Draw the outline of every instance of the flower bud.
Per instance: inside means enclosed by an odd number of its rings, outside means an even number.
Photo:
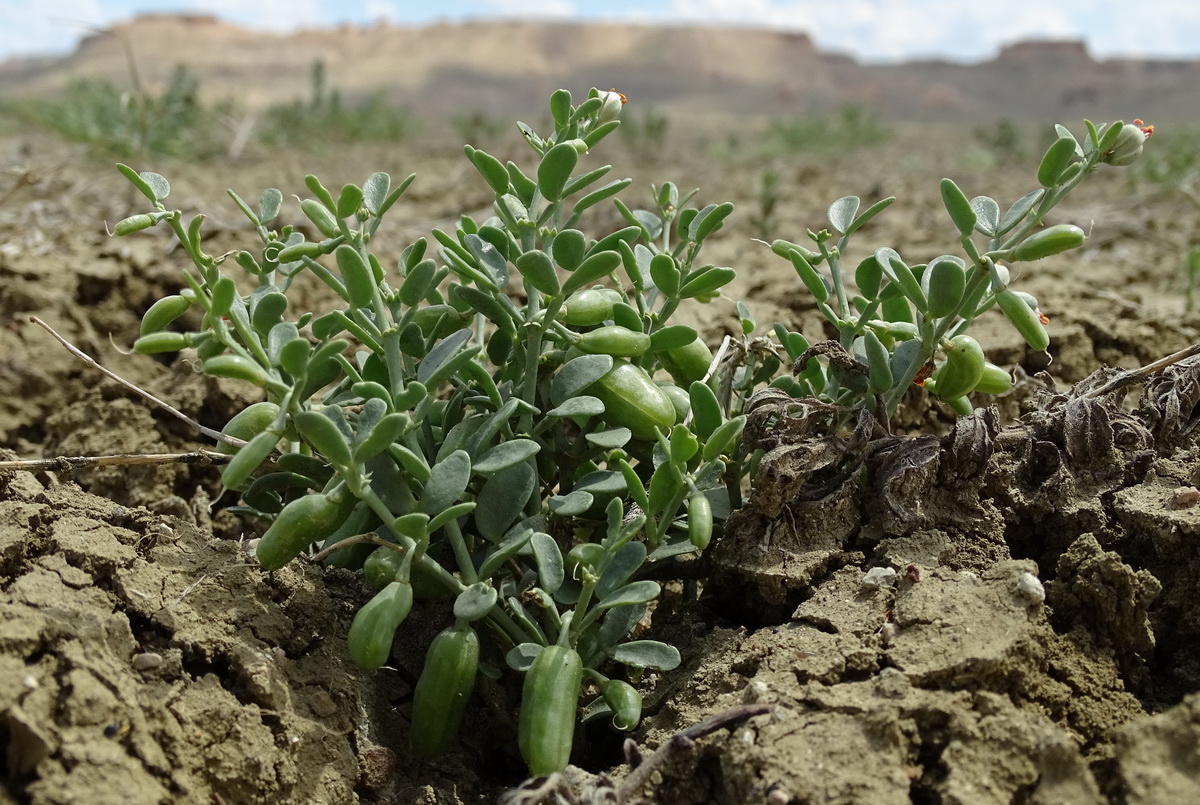
[[[625,96],[614,89],[605,92],[601,92],[600,95],[603,99],[603,104],[597,116],[597,124],[602,125],[619,118],[623,106],[627,100]]]
[[[1102,161],[1113,166],[1128,166],[1137,160],[1141,155],[1144,143],[1148,136],[1142,128],[1132,122],[1123,125],[1114,145],[1104,154]]]

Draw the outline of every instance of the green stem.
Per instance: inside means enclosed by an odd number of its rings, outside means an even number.
[[[818,241],[818,247],[829,268],[835,293],[838,300],[839,318],[843,320],[849,318],[849,306],[840,267],[840,254],[836,249],[832,251],[828,249],[824,241]]]
[[[464,537],[456,521],[452,520],[445,524],[444,531],[451,544],[462,578],[463,583],[468,586],[477,582],[479,578]]]

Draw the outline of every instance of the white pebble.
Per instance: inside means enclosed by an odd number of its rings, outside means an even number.
[[[1027,600],[1030,604],[1037,605],[1041,605],[1045,600],[1046,595],[1044,587],[1041,581],[1034,574],[1027,572],[1022,572],[1017,580],[1017,591],[1019,595]]]
[[[873,567],[864,574],[861,584],[865,588],[876,590],[884,586],[890,586],[894,584],[898,575],[895,569],[888,567]]]

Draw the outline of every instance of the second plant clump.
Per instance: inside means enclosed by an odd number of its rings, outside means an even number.
[[[404,249],[397,265],[385,267],[369,247],[381,221],[410,184],[379,172],[334,194],[311,175],[301,210],[321,238],[311,241],[292,225],[275,226],[284,196],[268,189],[255,206],[229,193],[260,235],[262,250],[237,252],[233,260],[255,288],[245,295],[225,270],[229,261],[202,251],[201,220],[164,207],[170,186],[160,175],[120,169],[154,206],[117,224],[118,236],[167,223],[193,262],[181,291],[148,309],[135,348],[144,354],[193,348],[209,375],[244,379],[265,389],[266,400],[244,409],[225,426],[223,484],[241,493],[241,511],[269,521],[256,552],[265,570],[276,570],[315,548],[331,564],[358,569],[377,592],[358,612],[348,633],[349,654],[366,669],[385,665],[397,630],[416,608],[419,618],[454,613],[429,647],[413,701],[412,749],[433,758],[451,746],[478,674],[525,673],[518,728],[519,749],[533,775],[560,771],[569,761],[577,720],[608,716],[621,731],[636,728],[641,716],[640,673],[673,670],[681,660],[674,646],[635,636],[663,590],[657,580],[707,547],[752,478],[756,457],[742,451],[743,410],[752,394],[767,385],[852,408],[871,407],[885,421],[916,381],[966,414],[968,393],[1002,393],[1011,381],[965,332],[977,315],[997,304],[1035,350],[1049,344],[1034,299],[1010,289],[1003,261],[1035,260],[1082,244],[1083,232],[1066,224],[1039,229],[1045,214],[1100,163],[1127,164],[1139,153],[1147,132],[1136,125],[1089,126],[1082,144],[1064,129],[1041,163],[1038,188],[1001,213],[998,203],[984,196],[968,200],[951,180],[943,180],[942,195],[965,252],[909,267],[892,249],[880,249],[858,263],[851,286],[841,264],[850,236],[893,200],[860,211],[857,197],[840,198],[828,211],[833,230],[808,233],[815,249],[777,240],[771,248],[790,261],[840,338],[816,345],[776,324],[777,341],[744,341],[721,363],[692,327],[670,323],[680,305],[714,300],[736,272],[700,260],[703,246],[734,209],[729,203],[696,207],[670,182],[654,189],[651,209],[630,209],[619,197],[631,180],[604,181],[611,166],[582,170],[580,159],[618,126],[623,95],[593,90],[579,106],[561,89],[549,100],[555,131],[546,138],[518,123],[537,160],[530,171],[468,146],[465,154],[494,193],[493,215],[483,222],[462,216],[454,232],[435,231]],[[289,310],[289,289],[305,270],[322,280],[341,301],[328,312]],[[580,229],[583,213],[603,202],[615,204],[628,226],[593,238]],[[171,328],[192,307],[202,312],[198,330]],[[749,338],[756,324],[739,302],[741,331]],[[780,374],[785,353],[794,365]]]

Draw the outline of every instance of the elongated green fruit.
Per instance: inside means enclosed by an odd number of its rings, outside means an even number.
[[[964,396],[972,391],[982,378],[985,359],[982,348],[973,337],[961,335],[951,339],[946,360],[934,375],[937,395],[946,400],[953,400]]]
[[[979,382],[974,388],[975,392],[992,395],[1002,394],[1012,388],[1012,377],[1009,372],[998,366],[989,362],[985,362],[983,374]]]
[[[532,776],[540,776],[562,771],[569,761],[573,742],[577,702],[582,683],[582,659],[573,648],[555,645],[544,648],[538,655],[528,670],[524,684],[518,728],[518,745]]]
[[[677,383],[686,388],[693,382],[702,379],[708,371],[713,359],[713,354],[707,345],[699,338],[686,345],[655,353],[662,365]]]
[[[262,401],[251,405],[239,412],[229,420],[222,430],[224,434],[247,442],[268,429],[275,421],[279,412],[279,406],[272,402]],[[235,452],[235,448],[224,442],[219,442],[215,449],[218,453],[231,454]]]
[[[650,336],[643,332],[635,331],[619,325],[607,325],[581,334],[575,345],[582,351],[591,354],[607,354],[617,357],[639,357],[650,347]]]
[[[1049,335],[1041,321],[1037,312],[1032,308],[1015,292],[1006,288],[996,294],[997,305],[1017,331],[1031,348],[1037,351],[1045,351],[1049,345]]]
[[[301,210],[305,215],[324,236],[331,238],[341,234],[340,228],[332,213],[323,205],[314,199],[305,199],[301,204]]]
[[[582,570],[593,572],[605,553],[604,547],[596,543],[582,543],[575,546],[568,552],[565,562],[565,568],[570,577],[577,580],[581,579]]]
[[[603,698],[613,713],[613,725],[618,729],[625,731],[634,729],[640,721],[642,708],[642,696],[630,683],[613,679],[603,684],[601,689]]]
[[[1052,226],[1031,235],[1014,248],[1011,258],[1016,261],[1031,261],[1054,255],[1081,246],[1087,237],[1080,227],[1068,224]]]
[[[681,421],[686,418],[691,409],[691,399],[689,393],[680,387],[666,381],[656,381],[656,385],[665,393],[670,400],[675,410],[675,415],[676,421]]]
[[[964,396],[952,399],[946,400],[946,403],[957,416],[969,416],[974,412],[974,407],[968,398]]]
[[[134,342],[133,349],[136,354],[152,354],[179,351],[188,347],[191,342],[187,334],[170,331],[152,332],[141,336]]]
[[[435,637],[427,652],[424,668],[414,691],[411,746],[420,757],[429,758],[440,756],[448,749],[458,731],[466,705],[474,689],[479,659],[479,640],[472,627],[465,625],[446,628]]]
[[[154,215],[148,214],[137,214],[119,221],[114,227],[113,233],[117,236],[125,236],[146,229],[155,225],[158,220]]]
[[[590,326],[599,324],[612,318],[614,304],[624,300],[621,294],[615,290],[604,288],[591,288],[578,291],[567,298],[560,313],[562,320],[567,324],[575,326]]]
[[[304,241],[283,248],[277,255],[277,263],[284,264],[298,261],[305,257],[315,258],[324,254],[324,250],[321,244],[317,242],[308,241]]]
[[[396,579],[396,575],[403,563],[404,553],[394,549],[382,546],[377,548],[368,556],[363,566],[363,576],[370,586],[377,590],[381,590]]]
[[[223,485],[230,489],[241,490],[250,476],[272,452],[282,437],[282,433],[267,430],[256,435],[244,446],[240,448],[222,470],[221,477]]]
[[[707,547],[711,540],[713,525],[713,518],[710,500],[703,494],[695,494],[689,499],[688,508],[688,530],[690,543],[698,549],[703,550]]]
[[[413,603],[412,587],[406,582],[393,581],[381,590],[357,612],[348,634],[348,649],[352,660],[361,667],[371,670],[381,667],[389,658],[395,631],[408,615]]]
[[[625,361],[618,361],[614,368],[589,387],[587,393],[599,398],[605,404],[604,421],[611,425],[629,428],[636,438],[650,440],[657,438],[656,429],[668,430],[675,424],[676,418],[675,408],[668,396],[660,389],[642,369]]]
[[[278,570],[295,558],[314,542],[323,540],[335,530],[349,514],[357,499],[343,488],[336,499],[324,493],[311,493],[289,502],[274,520],[258,543],[256,555],[261,566],[268,571]]]
[[[219,355],[208,359],[203,362],[203,369],[205,373],[213,376],[244,380],[261,387],[266,385],[268,378],[266,370],[257,362],[239,355]]]
[[[180,295],[169,295],[158,300],[149,308],[143,316],[140,327],[139,334],[143,336],[162,331],[187,311],[190,306],[190,300]]]

